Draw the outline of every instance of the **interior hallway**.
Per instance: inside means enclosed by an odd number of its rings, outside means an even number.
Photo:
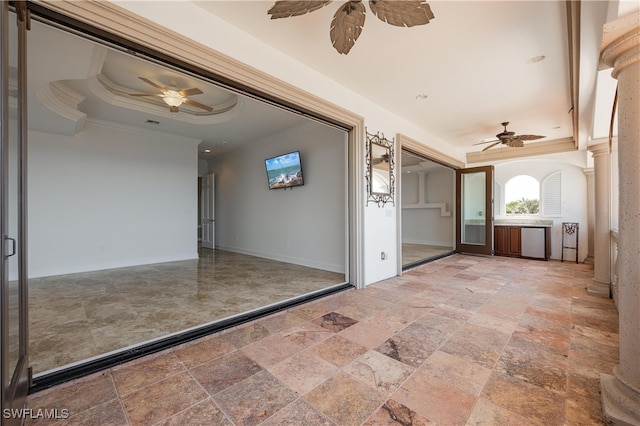
[[[30,363],[37,374],[83,360],[256,309],[345,282],[344,275],[327,271],[226,251],[200,248],[200,259],[155,264],[33,279],[29,280]]]
[[[404,275],[357,290],[350,290],[214,335],[28,397],[27,407],[33,409],[67,408],[71,418],[58,424],[143,425],[282,425],[348,425],[447,424],[582,425],[603,424],[599,391],[599,373],[610,373],[618,361],[618,316],[611,300],[589,296],[585,289],[593,276],[592,265],[508,258],[455,255],[413,269]]]

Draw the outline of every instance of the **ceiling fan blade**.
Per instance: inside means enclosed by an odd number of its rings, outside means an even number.
[[[192,100],[190,99],[186,99],[185,98],[184,103],[203,109],[209,112],[213,111],[213,108],[211,107]]]
[[[372,12],[381,20],[395,26],[405,27],[409,27],[426,24],[435,17],[430,8],[429,4],[422,0],[399,1],[395,0],[370,0],[369,5]]]
[[[531,140],[535,140],[540,139],[545,137],[546,136],[534,135],[518,135],[513,138],[521,141]]]
[[[271,19],[276,19],[302,15],[317,10],[330,3],[333,0],[305,1],[288,1],[284,0],[282,1],[276,1],[274,5],[267,13],[271,15]]]
[[[162,91],[168,90],[167,89],[161,86],[146,78],[142,77],[138,77],[138,78],[156,88]]]
[[[159,94],[127,94],[130,96],[146,96],[161,97],[165,95],[163,94],[157,93]]]
[[[364,5],[359,1],[349,1],[335,13],[331,23],[330,36],[333,46],[339,53],[347,55],[353,46],[361,33],[365,20],[365,16],[366,10]]]
[[[516,147],[514,148],[524,147],[524,143],[522,140],[514,138],[514,139],[507,141],[506,144],[509,147]]]
[[[482,141],[474,144],[472,144],[472,146],[484,144],[498,141],[498,142],[501,140],[495,139],[491,140]]]
[[[200,89],[196,88],[191,88],[193,89],[188,89],[180,91],[178,93],[183,96],[189,96],[201,94],[203,93]]]
[[[503,142],[499,141],[497,141],[492,144],[484,148],[482,151],[483,152],[493,147],[494,146],[499,144]]]

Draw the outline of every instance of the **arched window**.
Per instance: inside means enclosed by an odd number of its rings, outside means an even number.
[[[540,185],[538,180],[528,175],[518,175],[507,181],[505,185],[505,195],[504,200],[505,204],[505,212],[507,216],[518,215],[535,216],[539,215],[540,203]]]

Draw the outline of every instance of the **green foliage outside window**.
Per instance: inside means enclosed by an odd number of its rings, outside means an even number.
[[[506,205],[506,213],[509,214],[536,215],[539,213],[539,200],[535,199],[525,199],[524,197],[519,200],[508,202]]]

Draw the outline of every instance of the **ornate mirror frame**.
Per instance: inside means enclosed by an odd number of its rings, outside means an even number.
[[[367,205],[371,202],[375,203],[380,207],[384,207],[388,201],[394,205],[395,181],[395,172],[394,139],[389,140],[379,133],[373,134],[366,132],[366,169],[367,195],[368,193]]]

